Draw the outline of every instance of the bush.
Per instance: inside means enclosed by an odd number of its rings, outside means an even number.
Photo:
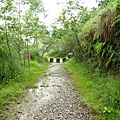
[[[37,49],[33,48],[31,48],[29,54],[30,52],[31,59],[34,60],[35,60],[39,63],[44,63],[48,61],[47,58],[43,57],[41,57],[39,51]]]
[[[30,55],[32,60],[37,60],[40,56],[39,51],[37,49],[31,48],[29,52]]]
[[[61,50],[55,49],[57,50],[53,50],[47,54],[50,56],[53,57],[66,57],[68,55],[69,51],[70,50],[62,49]]]
[[[7,46],[3,45],[1,49],[0,47],[0,80],[14,78],[22,74],[23,69],[21,65],[21,61],[20,60],[16,54],[18,54],[14,51],[12,51],[12,57],[11,55],[12,59],[12,66],[11,66],[10,59],[11,59],[8,53]],[[9,68],[11,67],[11,69]],[[12,73],[12,77],[11,75]]]
[[[47,63],[48,61],[49,60],[45,57],[41,57],[43,58],[40,57],[38,59],[37,57],[37,62],[40,63]]]

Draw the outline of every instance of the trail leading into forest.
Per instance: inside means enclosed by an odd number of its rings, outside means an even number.
[[[64,68],[62,63],[52,63],[50,66],[49,70],[44,74],[42,78],[41,77],[39,81],[37,84],[37,88],[32,89],[28,89],[25,99],[20,103],[18,103],[10,108],[9,107],[9,111],[7,114],[8,117],[7,120],[88,120],[94,116],[95,114],[96,113],[92,110],[88,108],[82,102],[82,97],[78,96],[77,91],[77,90],[73,84],[72,80],[71,79]]]

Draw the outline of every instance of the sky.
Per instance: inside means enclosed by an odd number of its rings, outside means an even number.
[[[63,7],[65,6],[65,1],[67,0],[42,0],[43,2],[43,4],[44,6],[47,11],[48,17],[46,19],[42,18],[42,22],[43,20],[48,26],[55,21],[55,18],[57,18],[61,12]],[[84,6],[88,6],[86,7],[91,8],[97,6],[96,0],[81,0],[84,2]],[[59,2],[63,4],[58,5],[55,3]]]
[[[51,23],[54,23],[56,17],[57,19],[62,10],[65,5],[65,2],[68,0],[41,0],[43,1],[43,5],[45,8],[45,10],[47,10],[48,17],[46,18],[43,17],[43,15],[40,15],[40,18],[42,22],[43,22],[48,26],[50,26]],[[87,6],[89,8],[96,7],[97,5],[96,0],[82,0],[80,1],[84,1],[84,6]],[[24,12],[29,8],[25,6],[22,6],[22,9],[24,9]],[[57,5],[58,1],[59,3],[63,3],[59,5]],[[20,0],[15,0],[18,1]]]

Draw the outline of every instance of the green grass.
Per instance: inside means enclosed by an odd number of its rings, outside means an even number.
[[[94,109],[101,114],[100,115],[100,116],[93,119],[98,120],[106,120],[107,117],[107,120],[119,120],[120,116],[120,75],[114,76],[107,76],[104,74],[101,75],[97,73],[91,71],[93,70],[90,67],[90,65],[88,65],[82,62],[80,63],[76,63],[74,59],[72,59],[66,63],[65,64],[66,70],[67,68],[68,72],[71,76],[74,81],[74,82],[78,89],[79,94],[83,95],[83,102],[89,106],[90,107]]]
[[[48,65],[48,63],[42,64],[44,63],[39,63],[35,61],[30,61],[30,67],[31,65],[30,69],[26,68],[28,69],[23,70],[22,74],[14,79],[8,80],[3,80],[0,84],[0,114],[2,114],[5,109],[5,106],[13,101],[22,100],[23,97],[25,93],[27,88],[31,88],[35,87],[35,83],[37,83],[41,74],[47,69]]]

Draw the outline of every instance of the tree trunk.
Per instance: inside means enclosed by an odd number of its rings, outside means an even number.
[[[21,29],[20,25],[21,21],[20,22],[21,18],[20,12],[21,10],[21,5],[20,7],[21,3],[21,0],[19,0],[19,14],[18,12],[19,16],[19,19],[18,17],[19,21],[19,28],[18,41],[18,55],[22,66],[22,60],[20,50],[21,52],[21,48],[20,46],[21,42],[20,44],[21,38],[21,34],[20,33]]]
[[[47,50],[51,45],[50,43],[45,49],[42,54],[41,57],[42,58]]]
[[[24,69],[26,66],[26,41],[24,44]]]
[[[74,32],[76,39],[77,42],[80,49],[82,53],[82,55],[84,58],[85,61],[85,57],[84,52],[82,48],[80,42],[79,44],[79,40],[78,36],[75,31]]]
[[[29,55],[29,51],[28,42],[28,38],[27,40],[27,56],[28,64],[28,68],[30,68],[30,66],[29,61],[30,63]]]
[[[14,77],[13,76],[13,68],[11,67],[13,67],[12,54],[10,46],[10,42],[8,36],[7,23],[5,13],[4,16],[4,21],[5,25],[4,23],[5,27],[5,31],[6,41],[8,49],[9,55],[9,61],[10,65],[9,66],[10,74],[10,78]]]

